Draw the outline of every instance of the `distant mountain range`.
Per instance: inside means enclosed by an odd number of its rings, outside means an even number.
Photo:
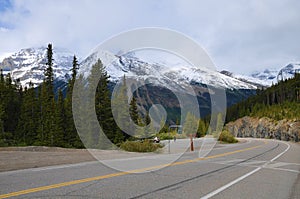
[[[91,67],[100,57],[104,64],[109,75],[111,82],[110,86],[113,87],[124,75],[128,77],[133,77],[140,80],[147,80],[151,79],[152,84],[145,86],[139,90],[137,95],[139,108],[148,110],[151,105],[156,103],[161,104],[166,106],[168,110],[168,118],[170,113],[170,121],[176,121],[176,117],[180,114],[180,107],[177,98],[171,93],[172,88],[182,88],[188,84],[192,86],[197,96],[200,108],[201,116],[210,115],[211,100],[210,96],[215,94],[206,86],[217,88],[223,88],[226,92],[227,105],[230,106],[254,94],[257,88],[266,87],[276,83],[278,80],[285,79],[292,77],[295,72],[300,70],[300,64],[290,64],[279,70],[265,70],[261,72],[256,72],[248,76],[235,74],[228,71],[221,71],[221,72],[210,70],[206,68],[198,68],[185,65],[179,65],[172,67],[162,63],[150,63],[139,58],[134,53],[130,53],[121,55],[115,55],[109,52],[99,51],[90,55],[80,62],[79,73],[87,77]],[[13,80],[18,80],[23,87],[28,86],[30,81],[36,86],[43,82],[47,59],[46,60],[47,50],[45,46],[38,48],[31,48],[23,49],[18,52],[6,57],[0,62],[0,66],[4,74],[11,73]],[[53,68],[55,80],[55,89],[64,89],[70,77],[74,53],[62,48],[54,48],[53,51],[54,64]]]
[[[296,71],[300,70],[300,64],[296,63],[290,64],[279,70],[274,70],[267,69],[261,72],[255,72],[248,76],[244,75],[235,74],[229,71],[222,71],[220,72],[209,70],[205,68],[197,68],[183,65],[179,67],[169,67],[163,64],[151,63],[144,61],[136,57],[132,53],[119,56],[112,54],[109,52],[98,52],[89,56],[81,62],[80,72],[87,74],[90,66],[100,57],[107,59],[106,62],[110,62],[113,63],[106,67],[108,73],[111,77],[111,81],[116,81],[124,75],[135,76],[140,79],[146,79],[150,77],[157,80],[157,85],[163,85],[167,87],[174,82],[178,84],[194,82],[208,85],[216,87],[220,87],[230,89],[255,89],[262,86],[269,86],[278,82],[278,80],[291,78]],[[28,86],[30,81],[36,86],[42,82],[44,77],[44,71],[46,68],[46,47],[42,47],[38,48],[31,48],[23,49],[3,59],[0,63],[0,68],[2,68],[5,73],[10,73],[15,80],[19,79],[23,86]],[[74,54],[68,50],[61,48],[54,48],[54,64],[53,68],[55,78],[66,82],[70,77],[70,70],[72,66],[72,61]]]

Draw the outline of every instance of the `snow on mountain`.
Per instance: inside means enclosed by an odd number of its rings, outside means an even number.
[[[278,79],[280,80],[284,80],[289,79],[293,77],[294,77],[295,72],[298,73],[300,73],[300,63],[291,63],[293,64],[289,64],[280,70],[278,74]]]
[[[2,68],[6,74],[11,72],[11,75],[14,80],[18,79],[23,87],[28,86],[31,81],[35,86],[39,85],[43,81],[44,77],[44,70],[46,69],[47,55],[47,47],[41,47],[39,48],[31,48],[23,49],[16,53],[12,54],[4,59],[0,64],[0,68]],[[67,80],[70,74],[70,70],[72,66],[73,54],[67,50],[62,48],[53,48],[53,70],[55,79]]]
[[[255,72],[251,74],[250,78],[254,78],[254,80],[259,82],[261,84],[267,86],[271,86],[273,84],[277,83],[277,79],[278,71],[277,69],[265,69],[264,71],[260,72]]]
[[[246,75],[235,74],[228,71],[221,71],[221,73],[239,80],[256,84],[258,86],[263,86],[268,87],[279,82],[277,81],[284,80],[294,77],[295,72],[300,72],[300,64],[298,63],[292,63],[280,69],[264,69],[266,70],[260,72],[258,71],[254,72],[248,76]]]
[[[272,69],[265,70],[261,72],[255,72],[248,76],[235,74],[227,71],[218,72],[202,67],[203,68],[194,67],[184,63],[171,66],[163,62],[158,63],[156,62],[145,61],[137,57],[134,53],[130,53],[122,55],[115,55],[109,52],[100,51],[96,51],[81,62],[79,72],[88,77],[91,66],[99,59],[101,59],[112,81],[118,81],[124,74],[128,77],[132,76],[140,80],[151,80],[152,83],[165,86],[169,88],[174,87],[183,86],[187,83],[194,82],[222,88],[237,89],[255,89],[262,86],[268,86],[277,83],[277,79],[285,79],[293,77],[295,71],[300,71],[300,63],[289,64],[280,70]],[[47,51],[46,47],[30,48],[20,50],[19,52],[7,55],[0,64],[0,68],[4,69],[4,74],[11,73],[14,80],[19,79],[22,86],[28,86],[30,81],[36,86],[40,84],[43,80],[47,61],[46,57]],[[54,64],[53,69],[55,78],[66,82],[70,76],[72,64],[73,54],[66,49],[58,48],[54,48],[53,52]]]
[[[238,80],[255,85],[258,87],[268,87],[273,84],[271,83],[273,82],[274,84],[276,80],[277,82],[277,73],[279,72],[270,72],[270,70],[266,70],[262,72],[255,72],[248,76],[246,75],[235,74],[231,72],[227,71],[221,71],[222,74],[226,75]]]
[[[187,83],[195,82],[217,87],[223,88],[236,89],[256,89],[257,87],[250,83],[244,82],[234,78],[227,76],[216,71],[210,70],[206,68],[199,68],[188,66],[182,65],[184,66],[169,67],[165,65],[156,63],[149,63],[142,60],[136,57],[134,57],[132,53],[120,56],[114,55],[108,52],[100,51],[96,51],[84,60],[81,64],[80,68],[79,73],[83,73],[86,78],[89,74],[89,72],[92,65],[94,63],[99,59],[102,61],[108,73],[113,81],[119,80],[123,75],[129,76],[133,76],[140,80],[151,80],[151,82],[157,85],[163,85],[169,88],[173,86],[182,86]]]

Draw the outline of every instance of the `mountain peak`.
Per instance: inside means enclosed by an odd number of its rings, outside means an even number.
[[[47,48],[43,46],[35,48],[26,48],[22,49],[18,52],[12,54],[3,59],[3,60],[0,64],[0,68],[3,69],[5,73],[11,73],[12,78],[15,80],[19,79],[22,86],[24,87],[29,85],[29,82],[32,82],[36,86],[43,82],[44,76],[44,71],[46,67],[47,58],[46,60],[47,52]],[[54,77],[57,79],[65,79],[69,75],[72,65],[73,55],[75,55],[66,49],[54,47],[53,52],[53,67]]]

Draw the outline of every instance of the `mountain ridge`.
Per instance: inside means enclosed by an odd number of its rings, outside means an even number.
[[[88,70],[90,66],[96,59],[101,57],[101,61],[105,63],[107,71],[110,76],[111,81],[118,81],[123,75],[130,76],[134,76],[139,79],[146,79],[150,77],[156,81],[160,85],[167,85],[171,82],[175,82],[179,84],[183,82],[187,83],[196,82],[213,86],[232,89],[255,89],[263,87],[268,87],[273,84],[277,83],[278,79],[286,79],[291,78],[294,70],[300,70],[300,64],[296,63],[289,64],[279,70],[273,69],[269,69],[259,72],[255,72],[248,76],[236,74],[229,71],[221,71],[221,72],[209,70],[205,68],[197,68],[183,65],[178,67],[171,68],[163,64],[157,63],[149,63],[138,58],[131,53],[120,55],[115,55],[109,52],[98,52],[98,54],[92,54],[85,59],[80,64],[81,66],[79,72],[88,75]],[[19,79],[23,87],[28,86],[30,81],[37,87],[43,80],[43,74],[46,67],[46,47],[38,47],[36,48],[28,48],[22,49],[18,52],[11,54],[0,62],[0,66],[3,70],[4,74],[11,73],[13,80]],[[72,66],[72,61],[74,54],[67,49],[54,47],[54,64],[53,69],[55,78],[61,81],[67,82],[70,77],[70,70]]]

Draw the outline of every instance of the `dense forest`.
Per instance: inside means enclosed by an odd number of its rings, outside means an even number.
[[[68,90],[66,95],[64,98],[62,91],[58,89],[57,93],[54,93],[53,56],[52,45],[49,43],[47,50],[47,68],[44,72],[45,78],[43,82],[38,88],[34,88],[32,83],[29,84],[29,88],[23,88],[17,81],[13,82],[10,74],[3,75],[2,70],[0,76],[0,123],[1,131],[0,140],[0,146],[23,145],[38,145],[53,146],[74,147],[79,148],[83,147],[78,135],[77,135],[72,116],[72,87],[74,83],[78,67],[78,62],[75,55],[73,59],[72,77],[68,83]]]
[[[52,45],[49,44],[47,50],[47,67],[44,73],[45,77],[43,83],[35,89],[30,82],[29,87],[22,88],[18,81],[13,82],[9,73],[5,77],[1,71],[0,77],[0,146],[17,146],[37,145],[82,148],[84,147],[75,127],[72,112],[72,92],[76,78],[82,79],[82,76],[77,77],[77,72],[79,65],[76,56],[74,56],[72,66],[72,76],[68,83],[66,95],[60,90],[55,91],[54,87],[53,60],[53,54]],[[108,88],[108,77],[100,60],[93,66],[91,78],[96,70],[101,77],[97,87],[94,106],[100,123],[108,138],[114,143],[121,143],[126,137],[117,126],[112,118],[112,113],[110,107],[110,92]],[[136,119],[136,115],[137,107],[133,99],[131,111]]]
[[[83,98],[88,95],[92,94],[94,98],[93,104],[87,103],[81,107],[84,116],[87,112],[87,117],[83,119],[83,123],[76,128],[82,128],[88,132],[93,132],[93,124],[89,123],[88,113],[86,110],[95,110],[98,121],[104,132],[106,137],[113,143],[119,145],[124,141],[138,139],[127,134],[120,129],[116,123],[114,117],[126,123],[129,119],[125,112],[121,110],[117,110],[117,114],[113,115],[111,104],[111,100],[112,94],[109,88],[109,77],[100,59],[92,67],[90,76],[85,79],[77,73],[79,66],[76,56],[74,56],[72,64],[72,75],[68,83],[66,94],[59,89],[54,89],[53,58],[52,44],[49,44],[47,50],[47,67],[44,73],[45,78],[42,84],[35,88],[29,83],[29,87],[22,88],[18,81],[14,82],[9,74],[4,76],[2,70],[0,76],[0,146],[21,146],[36,145],[81,148],[87,147],[82,144],[82,139],[89,139],[85,142],[92,148],[99,148],[102,139],[97,135],[92,134],[84,138],[78,134],[74,123],[72,105],[72,101],[74,97],[72,93],[74,87],[75,81],[80,82],[82,86],[81,91]],[[282,81],[264,90],[257,90],[257,94],[247,99],[228,108],[226,118],[227,122],[232,121],[247,115],[259,117],[265,116],[278,120],[285,118],[290,119],[300,119],[300,74],[295,73],[295,77],[291,79]],[[143,114],[139,109],[137,100],[134,95],[128,104],[126,85],[124,82],[124,86],[120,88],[118,100],[113,103],[120,103],[116,106],[127,104],[131,120],[136,124],[143,127],[147,126],[151,120],[147,111]],[[209,120],[194,119],[199,123],[197,134],[198,137],[204,136],[208,128]],[[161,136],[168,136],[169,126],[166,124],[160,131]],[[99,79],[97,87],[93,88],[90,86],[95,77]],[[140,134],[150,133],[154,130],[150,127]],[[122,81],[125,81],[125,75]],[[95,92],[87,92],[90,90]]]
[[[81,148],[87,147],[82,144],[82,139],[89,139],[84,143],[93,148],[99,148],[100,139],[99,135],[87,135],[88,137],[79,136],[75,127],[73,116],[72,103],[73,96],[72,92],[74,87],[75,81],[81,82],[81,94],[83,98],[90,94],[94,95],[94,104],[87,103],[80,106],[84,114],[88,115],[77,129],[83,127],[86,132],[93,132],[93,124],[89,124],[88,111],[94,109],[96,113],[98,121],[104,132],[106,137],[113,143],[119,145],[124,141],[138,139],[128,135],[119,128],[114,119],[111,107],[111,100],[112,94],[109,88],[109,77],[100,59],[92,67],[90,76],[86,79],[76,73],[80,66],[79,65],[76,56],[74,56],[72,66],[72,74],[67,86],[66,93],[64,93],[59,89],[55,89],[53,69],[53,54],[52,45],[49,44],[47,50],[47,67],[44,73],[45,77],[41,85],[35,88],[30,82],[29,87],[23,88],[18,81],[13,81],[10,74],[4,75],[1,69],[0,80],[0,146],[23,146],[36,145]],[[119,93],[122,93],[116,97],[120,98],[114,103],[124,103],[128,107],[131,120],[136,124],[143,127],[147,126],[151,120],[147,111],[143,113],[139,110],[136,98],[133,96],[128,106],[126,85],[124,85]],[[199,120],[198,136],[203,136],[207,128],[207,124]],[[128,122],[128,116],[121,110],[117,110],[117,116],[121,121]],[[93,78],[100,78],[96,88],[92,88],[91,85]],[[167,133],[169,129],[166,124],[159,133]],[[143,130],[149,132],[153,131],[151,126]],[[87,92],[94,89],[97,92]],[[123,80],[125,83],[125,75]]]
[[[268,117],[275,120],[287,119],[296,120],[300,120],[300,74],[295,71],[294,78],[289,79],[280,81],[276,84],[266,89],[261,90],[257,90],[257,95],[252,96],[247,99],[228,108],[227,113],[226,122],[233,121],[244,116],[263,117]]]

